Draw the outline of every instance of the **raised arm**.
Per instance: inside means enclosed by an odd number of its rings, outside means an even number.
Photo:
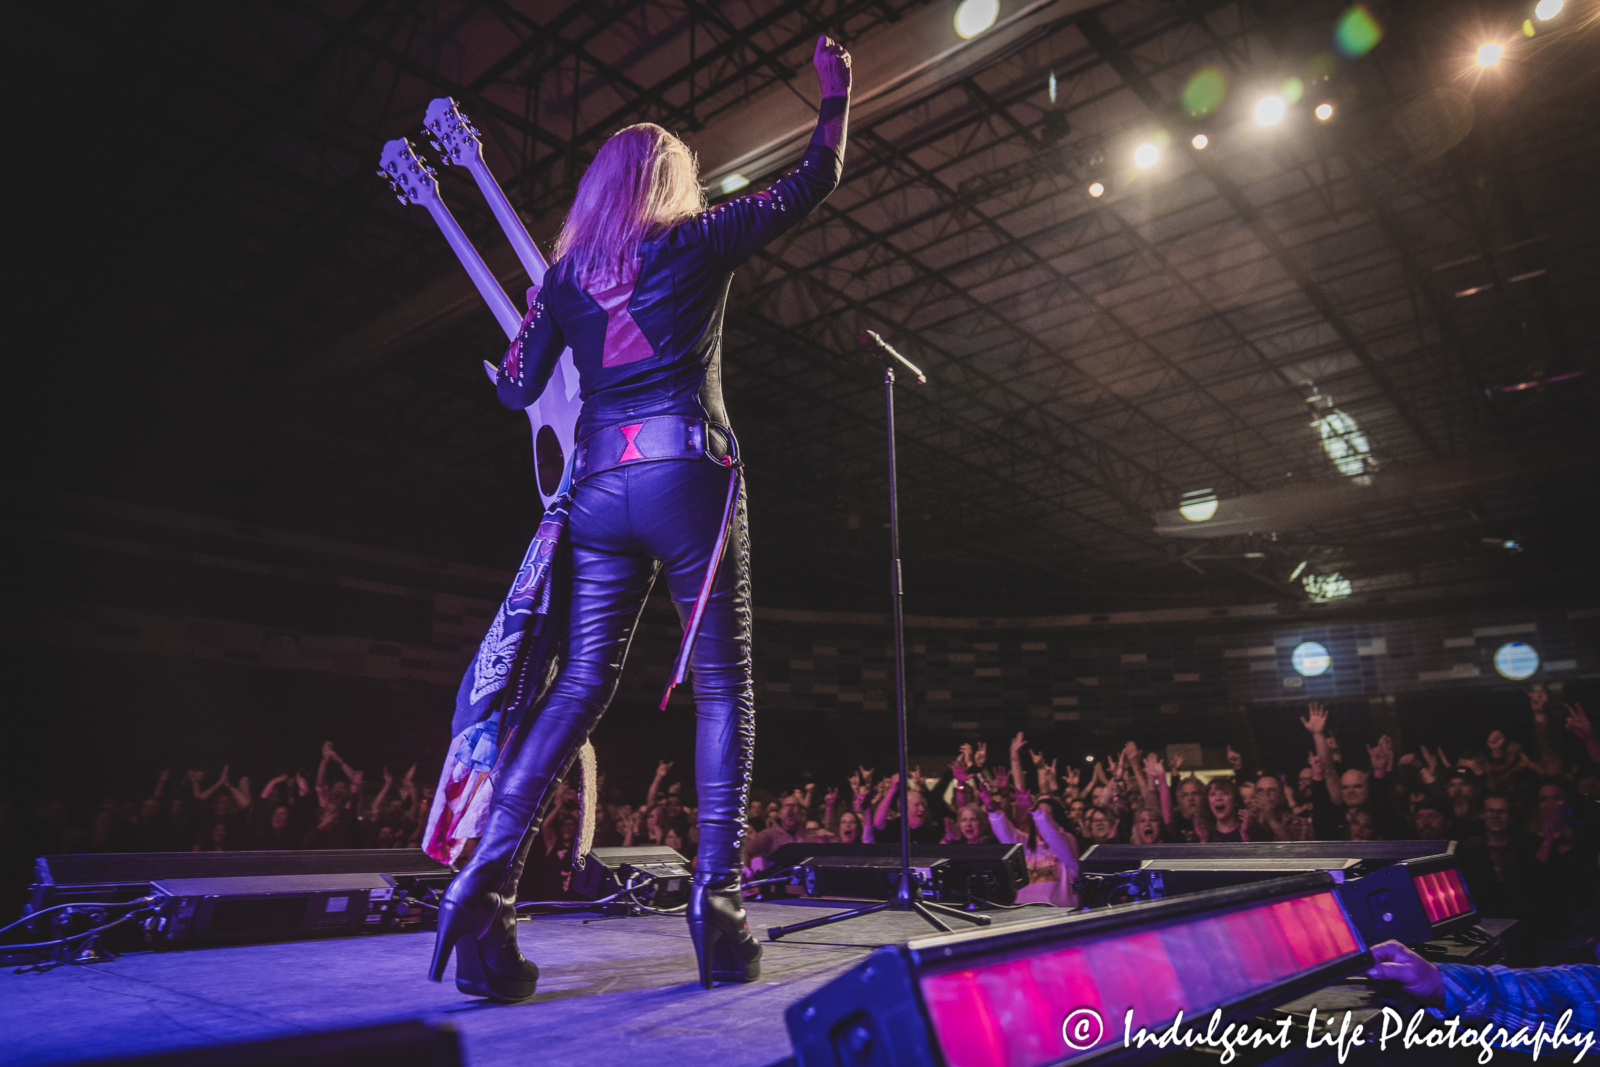
[[[1011,777],[1016,788],[1020,790],[1025,787],[1024,771],[1021,754],[1026,744],[1024,735],[1020,730],[1010,742],[1010,769]]]
[[[1163,826],[1170,826],[1172,821],[1172,799],[1170,786],[1162,758],[1159,754],[1152,752],[1146,754],[1145,761],[1146,776],[1158,794],[1160,812]]]
[[[730,200],[700,215],[698,224],[712,252],[730,269],[803,219],[837,187],[842,169],[851,79],[850,56],[843,47],[825,36],[818,40],[813,61],[819,80],[822,98],[814,134],[799,164],[765,190]]]
[[[889,808],[897,794],[899,775],[895,773],[884,780],[889,786],[884,790],[874,813],[871,824],[876,830],[883,830],[886,826]]]
[[[655,805],[666,777],[673,765],[673,761],[665,760],[660,760],[654,777],[648,790],[643,809],[647,811]]]
[[[1343,797],[1336,775],[1328,773],[1333,764],[1330,758],[1326,734],[1327,711],[1322,704],[1313,703],[1308,706],[1307,716],[1301,719],[1302,724],[1311,734],[1316,754],[1324,771],[1323,783],[1329,798],[1335,806],[1343,806]]]

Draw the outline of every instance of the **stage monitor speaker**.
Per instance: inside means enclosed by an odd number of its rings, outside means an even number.
[[[85,1067],[276,1067],[291,1063],[298,1067],[462,1067],[463,1061],[457,1032],[451,1024],[410,1020],[390,1024],[126,1058],[94,1061]]]
[[[30,890],[29,914],[62,904],[116,903],[153,895],[157,900],[153,915],[123,930],[142,930],[147,940],[158,942],[225,942],[294,939],[365,931],[414,928],[423,922],[425,909],[411,901],[447,887],[455,871],[415,849],[212,853],[146,853],[43,856],[36,861],[36,882]],[[35,936],[50,937],[51,921],[41,917]]]
[[[1229,1018],[1242,1018],[1372,964],[1366,943],[1335,892],[1336,885],[1327,873],[1314,873],[1123,907],[998,924],[973,931],[922,938],[877,950],[862,963],[786,1009],[786,1022],[800,1067],[907,1067],[913,1065],[1001,1064],[1024,1067],[1147,1058],[1151,1050],[1124,1047],[1124,1027],[1164,1030],[1181,1009],[1187,1019],[1203,1020],[1218,1008]]]
[[[690,862],[673,848],[657,845],[600,847],[592,849],[582,870],[575,872],[571,882],[572,890],[583,899],[596,900],[616,894],[632,879],[637,882],[641,874],[656,879],[638,894],[640,900],[655,908],[672,908],[687,902],[693,874]]]
[[[1028,884],[1025,850],[1021,845],[913,844],[910,852],[911,867],[925,895],[944,903],[964,903],[973,899],[1001,905],[1014,904],[1017,892]],[[765,862],[769,868],[795,867],[800,871],[797,879],[809,895],[881,900],[890,899],[898,882],[900,849],[897,843],[797,843],[780,846]]]

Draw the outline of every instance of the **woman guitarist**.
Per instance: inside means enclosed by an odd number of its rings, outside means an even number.
[[[612,699],[638,617],[657,575],[663,572],[686,633],[673,681],[693,670],[700,851],[687,915],[703,986],[758,978],[760,952],[741,903],[739,875],[754,727],[746,515],[737,450],[719,388],[722,323],[732,272],[742,261],[800,221],[837,187],[842,166],[851,75],[849,53],[824,36],[813,54],[823,98],[814,135],[798,166],[765,190],[705,210],[694,157],[680,140],[655,124],[631,125],[608,139],[581,180],[544,283],[497,372],[501,404],[520,411],[540,397],[565,346],[572,349],[582,387],[569,524],[572,582],[567,653],[544,707],[505,768],[478,847],[444,895],[429,978],[440,980],[453,948],[459,990],[510,1003],[533,997],[539,971],[516,947],[515,888],[544,809],[572,759]]]

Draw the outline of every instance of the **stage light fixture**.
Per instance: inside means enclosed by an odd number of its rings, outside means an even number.
[[[1196,134],[1192,140],[1192,144],[1195,149],[1200,150],[1206,148],[1209,143],[1208,137],[1203,134]]]
[[[1180,503],[1179,513],[1187,521],[1197,523],[1208,521],[1214,516],[1218,508],[1219,502],[1213,489],[1203,489],[1185,493]]]
[[[1500,43],[1490,42],[1481,45],[1476,54],[1476,62],[1478,66],[1486,68],[1496,66],[1500,61],[1505,50]]]
[[[1287,106],[1283,98],[1276,95],[1269,95],[1259,100],[1254,109],[1254,119],[1261,126],[1273,126],[1280,122],[1286,114]]]
[[[1542,21],[1548,21],[1560,13],[1564,5],[1563,0],[1540,0],[1535,9],[1535,15]]]
[[[1134,162],[1140,169],[1147,169],[1155,165],[1159,158],[1159,151],[1155,144],[1149,143],[1144,143],[1137,148],[1134,154]]]
[[[1331,657],[1326,647],[1318,642],[1308,641],[1300,644],[1294,649],[1291,658],[1292,665],[1296,672],[1304,677],[1317,677],[1326,672],[1331,665]]]
[[[962,0],[955,14],[954,25],[957,34],[964,39],[971,39],[990,28],[995,22],[998,16],[1000,6],[998,0]]]
[[[1501,646],[1494,655],[1493,662],[1497,673],[1509,680],[1520,681],[1528,678],[1538,671],[1541,661],[1538,653],[1532,646],[1522,642],[1510,642]]]
[[[1101,182],[1094,182],[1088,188],[1089,195],[1096,198],[1100,197],[1105,193],[1105,188]]]
[[[1324,103],[1317,106],[1314,113],[1319,120],[1326,121],[1332,118],[1333,112],[1332,104]]]
[[[723,177],[718,185],[724,195],[733,193],[749,185],[749,179],[737,172]]]

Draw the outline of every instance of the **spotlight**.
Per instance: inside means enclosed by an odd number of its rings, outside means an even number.
[[[1559,14],[1563,7],[1563,0],[1540,0],[1535,9],[1535,15],[1542,21],[1547,21]]]
[[[1103,184],[1099,182],[1093,182],[1088,189],[1089,195],[1096,198],[1101,197],[1105,191]]]
[[[1194,148],[1198,150],[1206,148],[1209,142],[1207,137],[1204,133],[1195,135],[1191,142]]]
[[[1213,517],[1218,509],[1219,501],[1212,489],[1204,489],[1184,493],[1179,509],[1180,514],[1186,521],[1198,523],[1207,521]]]
[[[1319,120],[1326,121],[1332,118],[1333,112],[1332,104],[1324,103],[1317,106],[1314,113]]]
[[[726,176],[721,179],[719,184],[722,194],[730,194],[749,185],[749,179],[737,172]]]
[[[954,19],[954,26],[957,33],[962,39],[970,39],[989,29],[996,21],[999,11],[999,0],[964,0],[957,9]]]
[[[1159,157],[1159,150],[1154,144],[1144,143],[1137,148],[1134,155],[1135,164],[1142,169],[1148,169],[1156,163]]]
[[[1263,126],[1273,126],[1280,122],[1286,114],[1286,103],[1282,97],[1275,95],[1270,95],[1261,99],[1256,105],[1254,111],[1255,122]]]
[[[1497,65],[1502,58],[1504,50],[1502,44],[1491,42],[1480,46],[1476,55],[1476,62],[1478,66],[1486,68]]]

